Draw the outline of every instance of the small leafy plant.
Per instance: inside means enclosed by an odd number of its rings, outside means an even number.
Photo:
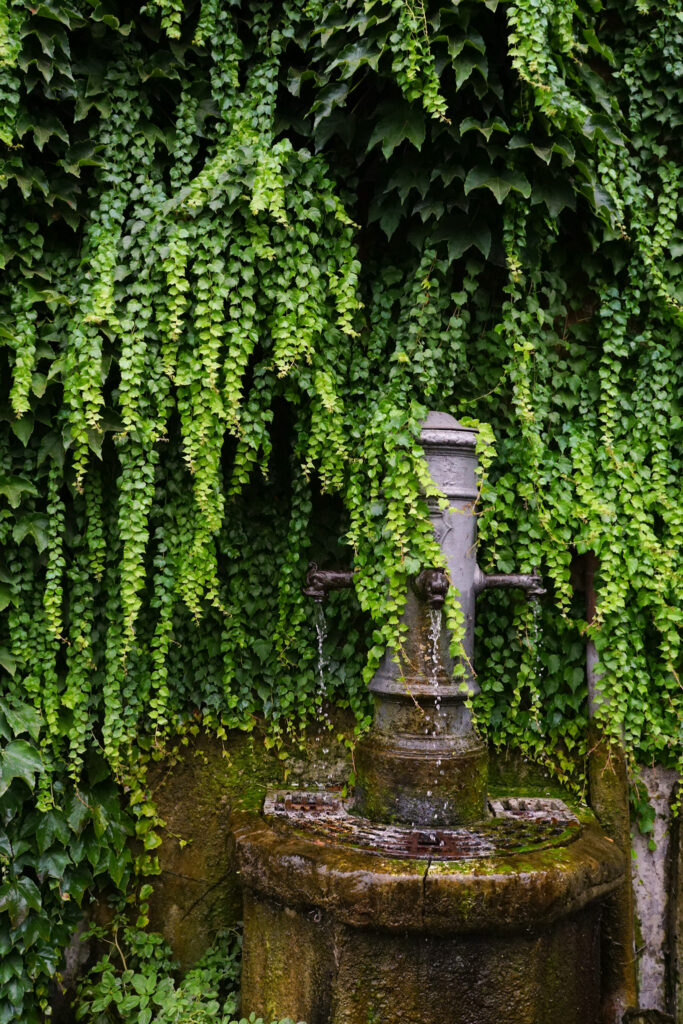
[[[87,936],[104,944],[106,951],[79,984],[75,1019],[91,1024],[218,1024],[230,1024],[237,1009],[241,944],[240,935],[233,929],[220,933],[211,947],[191,970],[180,981],[170,949],[161,935],[127,923],[119,913],[107,928],[93,926]]]

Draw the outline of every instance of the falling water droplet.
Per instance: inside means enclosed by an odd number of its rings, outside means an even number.
[[[315,736],[317,744],[321,747],[323,755],[327,755],[330,748],[324,742],[325,732],[332,732],[333,725],[326,707],[327,694],[326,669],[328,663],[324,654],[324,645],[328,635],[326,618],[324,608],[321,602],[316,604],[316,611],[315,626],[317,638],[318,654],[317,671],[318,679],[315,700],[316,731]],[[318,783],[319,788],[324,788],[324,783]]]
[[[442,708],[442,695],[440,691],[441,643],[443,624],[442,609],[429,608],[428,653],[428,665],[429,681],[434,691],[434,714],[432,736],[437,737],[445,731],[445,720]],[[436,761],[437,772],[432,781],[433,788],[437,790],[441,782],[439,777],[444,774],[441,768],[441,758]],[[433,812],[434,819],[438,819],[438,809]],[[428,790],[426,796],[431,797],[434,790]]]
[[[429,682],[438,687],[438,672],[440,660],[440,649],[439,651],[442,623],[442,612],[440,608],[429,608],[429,615],[430,625],[428,634],[429,644]]]
[[[541,609],[538,599],[532,599],[531,604],[532,618],[530,642],[534,650],[536,657],[536,666],[540,661],[540,644],[542,636]]]

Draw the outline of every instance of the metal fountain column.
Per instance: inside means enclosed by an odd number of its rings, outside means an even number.
[[[356,771],[355,801],[358,812],[374,821],[463,826],[486,818],[487,749],[475,732],[466,700],[480,692],[473,671],[475,604],[477,594],[488,587],[524,588],[531,598],[545,593],[538,574],[484,574],[476,564],[476,521],[474,507],[478,491],[477,480],[476,431],[462,425],[446,413],[431,412],[422,424],[421,442],[432,480],[449,502],[445,510],[434,500],[430,505],[430,516],[443,556],[443,566],[424,569],[411,583],[404,613],[406,642],[399,652],[387,650],[370,685],[376,707],[372,729],[357,745],[354,758]],[[449,635],[442,622],[440,611],[449,586],[455,586],[466,624],[461,654],[456,665],[449,652]],[[310,563],[303,592],[319,602],[330,592],[353,584],[352,572],[319,569],[315,563]]]
[[[399,652],[387,651],[370,685],[376,707],[371,732],[358,744],[355,753],[356,780],[355,795],[358,812],[374,820],[441,825],[469,824],[486,817],[487,751],[474,729],[466,700],[480,691],[473,672],[475,606],[477,593],[489,586],[522,587],[532,596],[543,594],[542,579],[535,574],[485,576],[476,564],[476,518],[473,510],[478,492],[475,430],[463,426],[447,413],[431,412],[422,425],[421,441],[431,478],[449,502],[446,511],[433,501],[429,514],[443,555],[446,581],[456,589],[466,624],[462,652],[456,666],[449,652],[449,636],[438,609],[444,598],[438,570],[424,570],[409,593],[404,617],[408,628],[405,647]]]

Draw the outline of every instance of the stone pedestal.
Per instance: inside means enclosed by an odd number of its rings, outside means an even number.
[[[500,856],[453,861],[388,857],[365,850],[336,846],[267,822],[257,814],[240,812],[232,817],[238,861],[245,892],[242,1012],[269,1020],[285,1016],[312,1024],[505,1024],[599,1024],[601,1010],[600,927],[601,904],[623,877],[623,856],[601,833],[595,822],[586,818],[567,843]]]

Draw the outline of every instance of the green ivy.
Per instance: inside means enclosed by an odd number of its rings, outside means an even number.
[[[118,913],[106,928],[93,925],[83,938],[95,940],[107,950],[80,980],[76,1004],[76,1020],[101,1024],[134,1021],[140,1024],[187,1021],[229,1024],[236,1008],[240,966],[240,944],[238,935],[229,932],[218,936],[208,951],[178,984],[173,976],[177,967],[171,957],[171,951],[160,935],[127,923],[124,914]]]
[[[129,924],[123,913],[118,913],[107,927],[93,926],[83,938],[96,939],[107,950],[80,980],[75,1007],[76,1020],[92,1024],[241,1024],[264,1024],[254,1015],[237,1023],[233,1018],[238,1002],[241,961],[241,937],[233,931],[220,932],[199,961],[178,980],[177,969],[168,946],[160,935]],[[278,1024],[294,1024],[288,1018]]]
[[[480,564],[487,570],[541,570],[551,590],[538,613],[516,596],[488,594],[479,602],[476,720],[494,743],[513,743],[580,788],[586,745],[585,640],[598,649],[603,724],[625,738],[631,762],[676,764],[681,747],[682,366],[683,226],[680,221],[683,13],[679,0],[656,5],[612,0],[527,0],[268,2],[156,0],[147,4],[7,0],[0,8],[0,544],[3,824],[0,970],[13,979],[0,1006],[0,1020],[36,1020],[82,901],[107,879],[125,888],[132,872],[154,871],[159,826],[144,775],[171,732],[204,723],[220,731],[266,718],[272,741],[312,719],[320,701],[312,609],[299,590],[307,559],[356,569],[354,592],[331,598],[325,647],[328,697],[368,720],[367,683],[387,643],[397,644],[407,579],[439,557],[429,524],[418,424],[428,408],[441,408],[481,428]],[[572,562],[589,550],[599,557],[597,617],[589,624],[571,584]],[[457,649],[461,626],[454,594],[446,611]],[[135,833],[142,843],[134,862],[122,854],[124,837]]]

